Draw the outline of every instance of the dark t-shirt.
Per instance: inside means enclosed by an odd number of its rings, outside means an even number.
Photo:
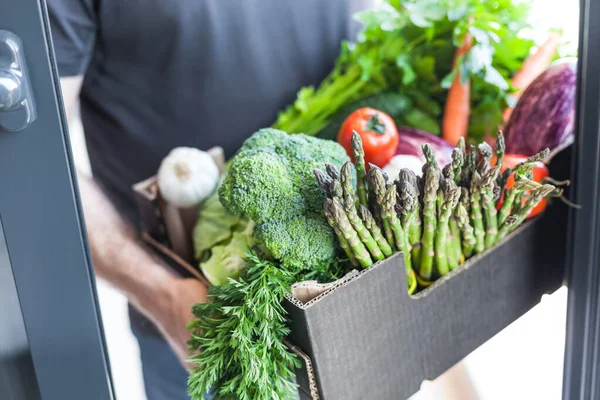
[[[371,0],[49,0],[48,5],[55,51],[61,76],[85,75],[81,95],[81,113],[93,175],[123,214],[137,225],[138,219],[131,185],[155,174],[162,158],[175,146],[190,146],[205,149],[218,145],[230,156],[252,132],[272,123],[281,109],[294,100],[296,92],[301,86],[318,83],[332,67],[340,48],[340,41],[351,36],[355,27],[351,15],[371,5]]]

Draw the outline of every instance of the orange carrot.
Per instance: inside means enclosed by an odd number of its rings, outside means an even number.
[[[468,81],[464,84],[461,83],[460,71],[458,71],[450,88],[446,100],[442,126],[442,137],[453,146],[457,144],[460,137],[466,137],[468,128],[470,109],[470,82]],[[454,61],[454,68],[460,57],[465,54],[471,49],[473,40],[471,35],[468,32],[463,39],[463,43],[457,50]]]
[[[517,101],[518,100],[526,87],[534,81],[549,65],[555,53],[559,43],[560,37],[556,34],[552,34],[543,45],[539,47],[537,51],[526,59],[518,72],[511,78],[511,84],[519,91],[510,95]],[[508,108],[503,111],[504,123],[507,123],[512,112],[512,108]]]

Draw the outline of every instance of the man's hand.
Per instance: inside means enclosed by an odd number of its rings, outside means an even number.
[[[182,279],[173,275],[139,240],[133,228],[123,220],[113,205],[90,177],[78,170],[79,189],[81,193],[89,241],[96,274],[122,291],[133,304],[157,325],[182,362],[188,359],[187,342],[191,333],[185,328],[192,317],[192,304],[207,301],[207,287],[199,281],[192,279]],[[75,107],[83,80],[81,76],[61,78],[62,93],[67,116],[70,117]]]
[[[181,279],[175,278],[171,280],[166,292],[167,295],[163,304],[157,311],[155,316],[151,309],[149,317],[155,321],[159,328],[186,368],[190,367],[186,362],[189,358],[187,342],[190,338],[190,333],[185,326],[193,319],[192,308],[194,304],[207,301],[207,296],[208,288],[198,280],[191,278]]]
[[[206,301],[208,289],[204,284],[192,278],[184,279],[176,276],[140,242],[133,230],[120,216],[114,207],[95,183],[89,177],[79,176],[79,186],[82,197],[89,241],[96,274],[121,290],[132,304],[156,324],[182,362],[188,359],[187,343],[191,334],[186,328],[188,323],[192,318],[191,305]]]

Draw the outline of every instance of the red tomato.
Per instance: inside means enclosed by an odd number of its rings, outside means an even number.
[[[397,128],[393,119],[388,115],[378,110],[370,108],[360,108],[349,115],[342,125],[338,134],[337,141],[343,146],[350,157],[353,158],[353,153],[351,143],[351,138],[353,131],[356,131],[361,137],[365,154],[365,162],[373,164],[383,168],[391,159],[395,154],[399,140]]]
[[[527,156],[511,154],[506,154],[503,159],[502,171],[506,170],[506,168],[514,168],[519,164],[527,160]],[[548,168],[541,162],[537,162],[532,172],[533,174],[533,180],[536,182],[540,182],[545,178],[549,176]],[[531,218],[540,213],[547,207],[547,201],[544,197],[531,211],[526,218]],[[505,187],[510,188],[514,185],[514,174],[511,174]],[[496,156],[494,156],[490,162],[493,167],[496,163]],[[502,204],[502,200],[497,204],[499,209]]]

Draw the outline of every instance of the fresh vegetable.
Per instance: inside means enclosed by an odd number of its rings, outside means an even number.
[[[366,184],[366,176],[365,153],[360,135],[356,135],[352,134],[351,143],[353,158],[355,164],[357,177],[358,177],[357,184],[358,199],[361,204],[366,206],[368,203],[367,199],[368,191]],[[337,175],[329,173],[333,179],[337,179]]]
[[[511,79],[512,86],[518,91],[511,94],[512,101],[517,101],[522,93],[522,91],[528,87],[548,66],[550,64],[559,44],[559,36],[552,33],[545,43],[537,49],[535,53],[531,55],[525,60],[520,69]],[[504,122],[508,122],[512,113],[512,108],[508,107],[503,113]]]
[[[341,127],[336,140],[345,148],[349,156],[354,157],[354,152],[351,139],[353,132],[357,132],[362,141],[364,157],[364,161],[369,164],[373,164],[382,167],[388,163],[395,153],[398,142],[398,132],[395,124],[392,118],[388,115],[378,110],[370,108],[362,108],[353,112],[344,122]]]
[[[247,266],[241,278],[231,281],[226,285],[209,287],[210,302],[195,304],[192,310],[195,318],[187,327],[193,331],[190,343],[192,372],[188,379],[188,391],[193,400],[203,400],[206,392],[214,392],[214,399],[267,400],[293,398],[296,387],[294,381],[294,369],[300,363],[282,341],[290,331],[286,324],[286,313],[282,305],[284,297],[296,277],[273,262],[263,260],[253,252],[247,258]]]
[[[180,208],[186,208],[196,206],[211,194],[215,188],[219,180],[219,171],[217,165],[209,154],[196,148],[184,147],[179,147],[172,150],[162,161],[157,174],[157,184],[161,195],[166,202]]]
[[[354,175],[354,170],[338,169],[349,159],[341,146],[334,142],[298,135],[291,136],[282,131],[263,129],[251,136],[233,158],[218,190],[201,205],[195,233],[196,250],[201,268],[213,285],[210,289],[211,302],[194,306],[195,320],[190,323],[191,334],[192,370],[188,384],[190,396],[195,400],[203,399],[206,392],[214,392],[216,399],[270,400],[291,398],[296,389],[292,375],[298,361],[282,342],[288,331],[282,302],[292,283],[307,279],[338,280],[346,270],[345,258],[338,257],[340,248],[347,246],[347,259],[358,263],[355,251],[350,251],[350,243],[335,239],[339,229],[332,229],[325,218],[323,207],[325,196],[313,176],[312,168],[327,164],[327,171],[320,179],[326,182],[332,181],[328,174],[338,178]],[[338,181],[338,187],[329,188],[334,194],[344,195]],[[346,188],[347,199],[355,196],[352,188]],[[363,231],[359,244],[368,237]],[[391,254],[389,247],[385,254]]]
[[[502,167],[502,171],[509,171],[510,174],[506,182],[506,189],[511,189],[515,184],[515,173],[511,172],[518,166],[528,164],[532,167],[529,168],[522,175],[530,174],[530,179],[535,182],[543,182],[549,175],[549,170],[543,162],[539,161],[533,161],[528,157],[520,155],[510,154],[505,154],[503,158]],[[542,198],[526,217],[531,218],[541,213],[547,207],[547,198]],[[501,223],[507,218],[508,211],[502,207],[504,199],[501,199],[497,205],[500,210],[499,219]],[[519,190],[515,195],[522,192],[528,194],[532,188],[522,187],[523,190]],[[492,165],[496,165],[497,161],[495,156],[491,161]],[[514,200],[514,197],[509,199],[509,208]],[[527,200],[523,197],[522,201],[523,203]],[[520,185],[526,185],[522,181]]]
[[[436,209],[437,194],[441,175],[437,169],[430,167],[424,170],[423,205],[423,234],[421,242],[421,258],[419,268],[419,273],[422,278],[429,281],[432,277],[435,252],[434,244],[435,234],[435,230],[437,226]],[[428,145],[423,145],[423,153],[425,153]]]
[[[227,211],[246,216],[257,224],[254,233],[255,239],[263,245],[263,250],[286,267],[293,270],[309,269],[333,259],[336,253],[337,245],[334,233],[327,223],[323,214],[323,204],[324,194],[315,183],[311,169],[322,166],[327,162],[339,167],[349,159],[342,148],[334,142],[309,137],[302,135],[289,135],[284,132],[272,129],[263,129],[251,136],[231,161],[230,167],[219,190],[220,200]]]
[[[451,162],[453,147],[445,140],[424,131],[404,126],[399,126],[398,131],[399,137],[398,146],[396,150],[396,155],[409,155],[417,157],[424,163],[425,159],[421,151],[421,148],[424,143],[431,145],[435,153],[436,158],[439,164],[444,165]]]
[[[535,44],[523,34],[529,27],[528,21],[529,3],[513,0],[492,1],[482,0],[385,0],[375,8],[360,13],[355,17],[364,27],[355,42],[344,42],[334,68],[318,87],[304,87],[298,93],[296,101],[280,114],[273,126],[291,133],[302,132],[312,135],[319,133],[327,124],[340,120],[340,111],[354,102],[366,101],[364,105],[388,112],[398,125],[409,126],[437,134],[441,132],[442,111],[446,102],[447,92],[459,70],[463,79],[470,79],[471,114],[468,129],[468,137],[473,140],[480,140],[486,132],[493,131],[502,121],[502,111],[508,106],[507,97],[511,91],[510,80],[518,71]],[[383,93],[396,93],[407,98],[401,114],[368,103],[367,99]],[[473,48],[453,67],[453,58],[467,32],[473,37]]]
[[[393,251],[401,251],[404,255],[407,277],[411,292],[414,288],[414,271],[418,271],[420,282],[424,285],[458,267],[465,259],[493,247],[525,219],[524,213],[529,213],[547,197],[556,193],[554,185],[532,181],[530,176],[538,161],[548,155],[547,149],[531,157],[517,158],[504,154],[504,136],[499,132],[496,151],[484,142],[467,153],[464,140],[460,140],[452,153],[452,160],[440,171],[432,145],[424,144],[422,150],[426,163],[422,166],[423,178],[418,178],[410,169],[402,169],[392,183],[377,166],[372,166],[366,177],[347,162],[339,173],[327,173],[315,168],[314,174],[319,185],[326,195],[325,208],[328,223],[332,226],[348,258],[363,267],[368,267],[377,261],[390,256]],[[367,196],[368,208],[358,200],[351,175],[354,170],[357,183],[362,180],[369,189]],[[356,146],[360,135],[353,133],[355,152],[360,153]],[[522,203],[519,196],[531,190]],[[495,161],[499,156],[502,162]]]
[[[207,260],[200,263],[200,268],[207,280],[213,285],[222,285],[228,283],[230,279],[238,278],[246,264],[246,256],[254,244],[253,231],[254,233],[254,223],[249,220],[243,230],[239,231],[233,231],[231,238],[223,243],[216,245],[212,247],[210,256]]]
[[[470,110],[470,80],[469,76],[463,76],[462,71],[456,70],[452,84],[449,89],[446,100],[443,119],[443,126],[442,128],[443,138],[453,146],[458,143],[459,138],[467,136]],[[461,46],[457,49],[454,61],[454,69],[469,52],[473,45],[473,36],[467,32],[463,37]]]
[[[336,139],[342,125],[349,115],[361,108],[370,108],[378,110],[390,116],[396,121],[401,120],[404,113],[412,106],[411,101],[407,95],[393,92],[382,92],[352,102],[340,109],[335,115],[331,117],[331,121],[321,130],[316,126],[304,132],[313,133],[320,138],[332,140]]]
[[[423,163],[423,162],[419,157],[411,155],[395,155],[390,161],[382,170],[389,176],[397,176],[402,169],[406,168],[420,175]]]
[[[352,267],[366,268],[398,251],[403,253],[409,293],[456,268],[464,259],[496,244],[517,227],[538,202],[556,191],[553,185],[531,181],[528,177],[537,161],[547,156],[547,150],[514,166],[515,185],[504,189],[505,202],[498,212],[494,233],[490,204],[496,202],[500,165],[490,165],[492,150],[484,145],[479,147],[479,161],[473,145],[468,155],[462,140],[453,152],[452,161],[440,171],[432,145],[424,145],[423,179],[405,168],[396,176],[389,176],[373,164],[366,174],[360,137],[356,132],[351,139],[354,165],[338,143],[265,129],[250,137],[233,159],[218,191],[223,207],[219,207],[214,194],[201,207],[197,235],[201,234],[201,226],[212,232],[217,239],[196,237],[198,254],[214,284],[209,293],[212,301],[194,306],[195,320],[188,325],[191,330],[192,373],[188,383],[191,399],[200,400],[210,389],[218,400],[232,399],[259,400],[291,398],[295,389],[293,371],[298,362],[282,341],[289,332],[282,302],[292,283],[308,279],[329,281],[338,279]],[[468,214],[479,208],[483,247],[477,247],[476,223]],[[525,203],[518,200],[524,190],[532,190]],[[365,192],[360,200],[357,181],[362,181]],[[509,165],[504,156],[503,167]],[[515,199],[511,208],[508,199]]]
[[[194,244],[196,259],[200,261],[200,269],[211,284],[218,285],[227,283],[229,278],[235,278],[239,276],[245,263],[245,256],[254,244],[253,232],[254,228],[254,223],[245,217],[227,212],[220,202],[217,189],[200,206],[197,220],[194,230]]]
[[[547,147],[552,150],[572,140],[574,128],[576,85],[577,74],[575,61],[563,61],[553,65],[540,75],[534,81],[525,91],[517,104],[507,125],[505,133],[506,151],[513,154],[533,155]]]
[[[453,212],[459,200],[461,191],[450,178],[443,181],[443,186],[442,190],[443,194],[443,201],[440,208],[435,236],[435,261],[437,266],[437,270],[440,275],[446,275],[450,270],[448,262],[449,255],[448,251],[452,244],[448,241],[449,231],[449,222]],[[425,277],[423,278],[428,278],[431,276]]]
[[[211,248],[216,245],[230,239],[234,231],[239,231],[244,230],[249,220],[238,214],[232,214],[226,211],[219,200],[218,190],[215,190],[200,206],[198,212],[198,216],[193,235],[195,254],[196,259],[201,260],[207,259]]]

